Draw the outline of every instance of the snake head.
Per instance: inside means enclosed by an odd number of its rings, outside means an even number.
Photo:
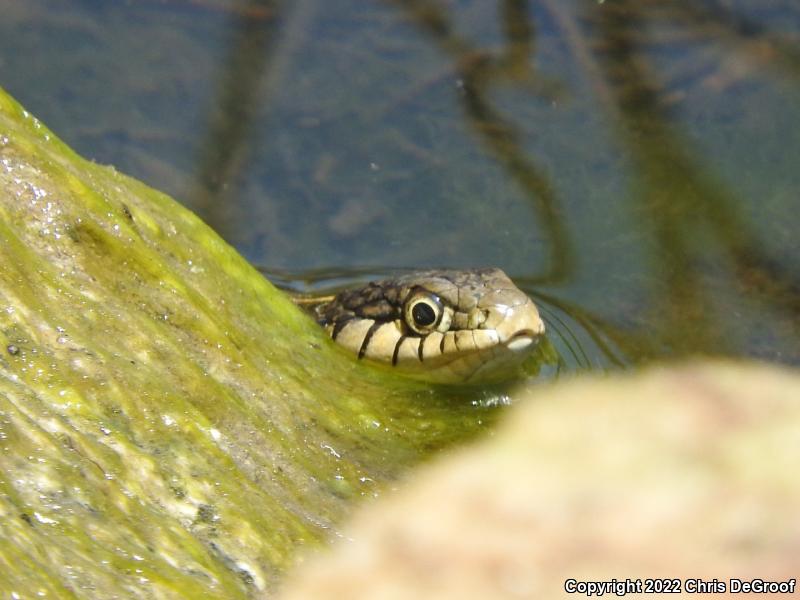
[[[344,291],[318,310],[318,319],[337,343],[355,352],[359,359],[385,364],[410,377],[441,383],[474,383],[502,379],[524,360],[544,333],[544,324],[533,301],[499,269],[421,271],[371,283],[359,288]]]

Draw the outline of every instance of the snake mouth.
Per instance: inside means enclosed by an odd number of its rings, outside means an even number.
[[[516,352],[525,350],[535,342],[541,333],[530,329],[523,329],[514,333],[505,344],[506,348],[512,351]]]

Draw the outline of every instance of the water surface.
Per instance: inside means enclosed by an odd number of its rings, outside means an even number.
[[[563,370],[616,368],[698,354],[754,357],[792,364],[800,364],[800,270],[797,235],[800,219],[800,6],[789,0],[502,1],[300,0],[294,2],[187,0],[121,2],[34,0],[0,0],[0,83],[82,154],[113,165],[175,196],[197,212],[254,263],[271,272],[310,273],[284,282],[298,290],[317,273],[336,270],[346,279],[399,267],[502,267],[540,303]]]

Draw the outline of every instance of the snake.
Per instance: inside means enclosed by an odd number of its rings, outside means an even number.
[[[502,379],[526,357],[545,333],[545,326],[533,301],[499,268],[466,270],[422,270],[364,284],[340,292],[327,301],[318,304],[312,309],[319,324],[324,327],[334,342],[362,360],[390,367],[407,376],[437,383],[474,383]]]

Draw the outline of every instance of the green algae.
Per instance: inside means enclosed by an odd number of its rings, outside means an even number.
[[[300,547],[316,545],[336,534],[337,525],[357,499],[378,495],[382,485],[431,452],[476,432],[495,414],[463,393],[447,393],[364,367],[337,350],[316,325],[195,216],[168,197],[105,166],[84,161],[0,89],[0,540],[0,590],[24,597],[249,597],[273,590]]]

